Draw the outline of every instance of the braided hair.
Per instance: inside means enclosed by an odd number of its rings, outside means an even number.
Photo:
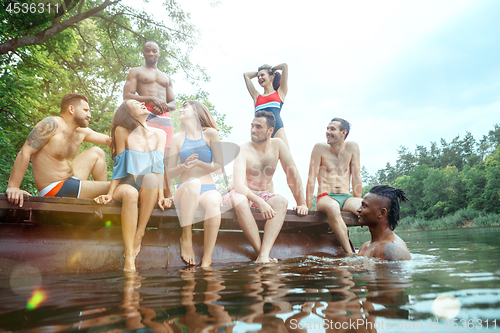
[[[279,89],[281,81],[281,73],[277,72],[272,66],[265,64],[261,66],[260,66],[257,71],[258,72],[264,69],[266,69],[267,70],[269,75],[274,75],[273,84],[273,88],[276,92]]]
[[[407,202],[408,200],[403,190],[398,188],[394,188],[387,185],[378,185],[370,189],[369,192],[370,193],[388,198],[391,202],[388,219],[389,219],[389,225],[392,231],[397,225],[400,218],[400,202]]]

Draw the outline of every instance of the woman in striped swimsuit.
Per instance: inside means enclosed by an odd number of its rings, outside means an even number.
[[[255,112],[260,111],[269,111],[273,113],[275,117],[276,123],[272,136],[282,139],[288,148],[289,146],[288,141],[284,129],[282,120],[280,115],[282,106],[287,93],[288,68],[287,64],[283,63],[273,67],[266,65],[259,67],[257,72],[250,72],[244,73],[244,77],[247,88],[254,101],[255,108]],[[261,85],[264,89],[264,94],[261,95],[255,88],[251,80],[251,79],[257,77],[259,85]],[[281,70],[281,73],[276,71]]]
[[[170,180],[180,175],[179,182],[174,194],[174,201],[182,228],[182,235],[180,241],[182,259],[190,265],[195,265],[195,256],[192,243],[192,225],[195,221],[195,213],[200,203],[205,208],[204,227],[204,252],[201,263],[201,267],[207,267],[211,265],[212,255],[215,245],[220,225],[221,217],[220,213],[221,197],[217,190],[211,173],[222,169],[222,152],[218,133],[219,129],[206,106],[197,101],[185,101],[179,113],[179,119],[181,123],[181,131],[173,136],[171,143],[167,174]],[[179,157],[182,164],[178,164]]]

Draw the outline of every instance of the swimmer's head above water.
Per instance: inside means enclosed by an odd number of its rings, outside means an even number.
[[[386,185],[378,185],[370,189],[369,193],[386,198],[382,203],[388,211],[388,219],[391,230],[394,230],[396,227],[400,218],[400,202],[404,202],[408,201],[404,191],[398,188],[394,188]]]

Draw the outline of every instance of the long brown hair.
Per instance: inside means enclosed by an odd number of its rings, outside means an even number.
[[[220,130],[216,122],[205,105],[198,101],[190,100],[183,102],[183,105],[188,104],[192,106],[198,116],[199,121],[202,128],[212,128],[218,131]]]
[[[118,126],[125,127],[130,133],[134,130],[139,126],[143,126],[142,123],[131,114],[131,110],[127,102],[129,100],[125,100],[117,109],[114,116],[112,123],[109,129],[110,135],[112,141],[110,146],[112,154],[113,159],[116,155],[116,150],[115,131]]]

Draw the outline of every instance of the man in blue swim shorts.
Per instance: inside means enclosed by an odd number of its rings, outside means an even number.
[[[101,148],[91,147],[77,156],[82,141],[108,146],[112,143],[109,136],[95,132],[88,127],[91,116],[87,98],[80,94],[67,94],[62,98],[60,115],[56,117],[48,117],[42,120],[33,128],[15,161],[9,180],[6,192],[9,202],[23,207],[23,195],[31,196],[29,192],[19,189],[31,158],[34,179],[41,196],[57,196],[91,198],[107,193],[109,186],[106,167],[105,155]],[[87,180],[91,174],[94,181]]]
[[[306,193],[307,208],[311,209],[312,200],[316,179],[318,180],[317,210],[325,212],[328,216],[329,226],[334,233],[340,244],[347,254],[351,254],[354,250],[349,240],[346,226],[341,216],[341,211],[349,211],[357,214],[357,210],[361,206],[362,184],[360,172],[360,154],[358,145],[351,141],[345,141],[350,129],[350,124],[342,118],[333,118],[327,127],[326,135],[327,143],[317,143],[313,149],[311,156]],[[353,198],[350,193],[352,179]]]

